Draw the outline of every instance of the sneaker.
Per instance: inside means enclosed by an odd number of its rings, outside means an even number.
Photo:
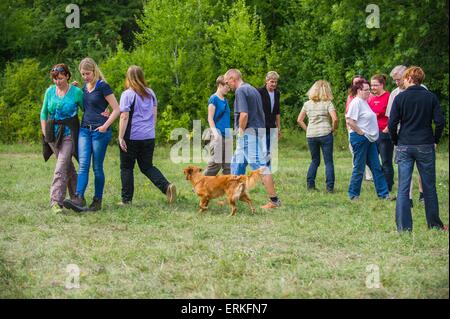
[[[444,225],[441,229],[442,231],[447,232],[448,232],[448,225]]]
[[[396,197],[392,197],[389,195],[385,196],[387,197],[380,198],[381,200],[390,201],[395,201],[396,199]]]
[[[260,207],[263,209],[270,209],[279,208],[281,205],[281,201],[279,200],[276,202],[274,202],[270,200],[268,203]]]
[[[65,208],[74,210],[76,212],[83,212],[88,210],[88,207],[86,207],[86,203],[85,198],[79,195],[76,195],[74,199],[67,199],[63,201],[63,204]]]
[[[52,205],[51,208],[52,212],[56,214],[59,214],[63,212],[63,210],[61,206],[58,204],[56,203]]]
[[[318,189],[314,186],[312,186],[308,185],[307,188],[308,191],[317,191]]]
[[[174,184],[169,184],[169,185],[166,191],[167,200],[169,204],[172,204],[176,199],[176,188]]]
[[[326,192],[331,194],[335,192],[334,189],[335,188],[328,188],[327,187]]]
[[[123,207],[130,206],[132,205],[132,201],[121,201],[117,203],[118,206]]]
[[[354,201],[355,203],[355,201],[359,201],[359,196],[354,196],[350,198],[350,201]]]

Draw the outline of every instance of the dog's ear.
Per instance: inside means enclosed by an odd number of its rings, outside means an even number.
[[[186,176],[187,181],[188,180],[192,174],[192,170],[193,170],[191,166],[187,166],[189,167],[186,167],[183,171]]]

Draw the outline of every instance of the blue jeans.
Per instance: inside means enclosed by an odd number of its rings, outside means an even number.
[[[256,132],[253,134],[245,133],[243,137],[237,137],[236,145],[236,149],[231,162],[231,174],[236,175],[244,175],[248,164],[251,168],[253,170],[259,169],[261,167],[267,167],[267,159],[266,142],[264,134],[262,135]]]
[[[333,136],[331,133],[327,135],[319,137],[307,138],[308,145],[311,155],[312,160],[308,170],[307,177],[307,183],[308,187],[315,187],[315,181],[317,170],[320,164],[320,149],[322,149],[323,159],[324,157],[325,167],[326,181],[327,189],[334,189],[335,177],[334,171],[333,154]]]
[[[394,145],[390,137],[389,133],[384,133],[380,131],[378,140],[376,142],[378,151],[380,155],[382,163],[382,170],[387,182],[389,193],[392,189],[394,182],[393,156]]]
[[[266,148],[268,160],[267,162],[267,166],[271,166],[271,157],[273,147],[276,142],[277,144],[278,134],[278,129],[276,128],[266,128],[266,137],[265,135],[266,143]],[[279,146],[277,145],[276,145],[277,147]]]
[[[410,203],[409,199],[410,185],[415,161],[422,181],[424,198],[425,210],[427,224],[429,228],[437,227],[442,228],[443,224],[439,217],[439,210],[438,199],[436,190],[435,151],[433,143],[428,145],[400,145],[397,147],[396,162],[398,165],[398,192],[396,206],[396,223],[398,231],[411,231],[413,226]]]
[[[103,165],[104,160],[108,144],[112,137],[112,131],[110,128],[104,133],[82,127],[80,128],[78,144],[79,168],[76,192],[79,195],[83,196],[87,187],[89,176],[89,171],[91,159],[92,158],[95,181],[95,193],[94,197],[98,199],[102,198],[104,188],[105,180]]]
[[[366,164],[368,165],[373,175],[375,187],[378,197],[383,198],[387,197],[389,194],[387,184],[380,165],[377,148],[375,142],[370,142],[367,138],[356,133],[352,132],[349,137],[353,152],[353,170],[348,191],[350,199],[360,195],[362,181]]]

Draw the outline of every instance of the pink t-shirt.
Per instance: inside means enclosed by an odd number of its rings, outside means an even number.
[[[378,126],[380,131],[384,130],[387,127],[388,123],[388,117],[386,117],[386,111],[389,99],[390,94],[388,91],[384,91],[386,92],[379,96],[376,96],[371,94],[367,102],[374,113],[376,114],[377,118]]]

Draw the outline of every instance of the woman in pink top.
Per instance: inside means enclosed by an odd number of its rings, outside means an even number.
[[[379,131],[379,137],[376,142],[379,154],[380,154],[382,162],[382,169],[388,185],[389,192],[391,192],[394,181],[393,154],[394,146],[390,137],[387,126],[388,122],[388,118],[386,115],[386,111],[388,104],[390,93],[384,89],[386,82],[386,76],[381,74],[377,74],[371,77],[371,89],[372,93],[368,99],[368,103],[373,112],[377,115],[377,119]]]

